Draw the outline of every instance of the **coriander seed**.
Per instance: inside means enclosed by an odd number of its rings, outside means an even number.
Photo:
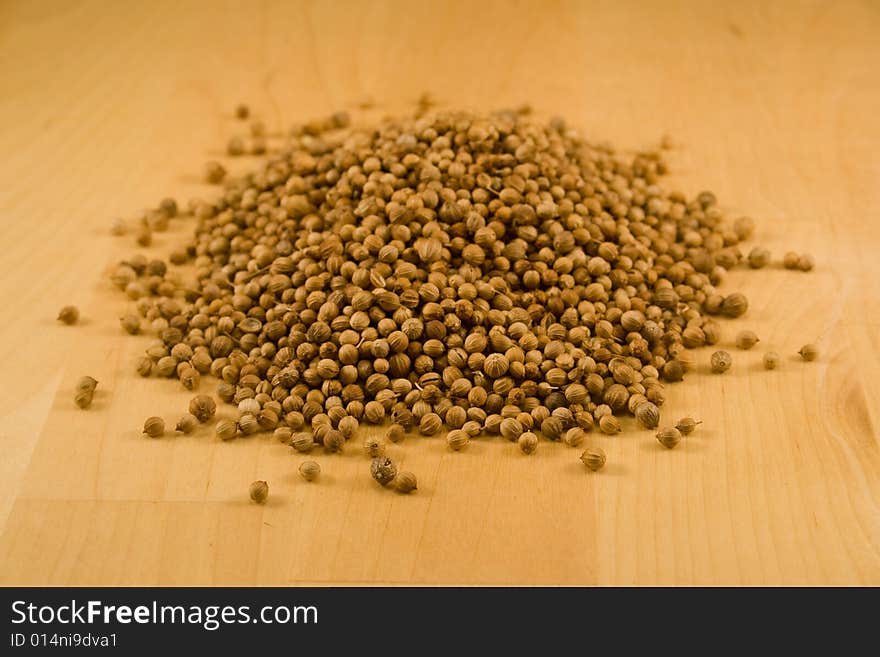
[[[565,433],[562,440],[567,446],[574,447],[580,446],[584,442],[586,435],[584,431],[579,427],[573,427]]]
[[[797,269],[799,265],[800,257],[797,253],[793,252],[787,252],[783,258],[783,266],[787,269]]]
[[[245,436],[254,434],[260,430],[259,424],[255,416],[251,414],[244,414],[239,417],[238,426],[239,431]]]
[[[273,435],[280,443],[290,445],[293,434],[293,430],[287,426],[279,426],[273,431]]]
[[[137,315],[130,313],[120,318],[120,323],[123,329],[128,333],[132,335],[137,335],[140,331],[140,320]]]
[[[239,137],[231,137],[227,144],[227,154],[233,157],[243,155],[245,151],[245,145],[243,140]]]
[[[216,412],[216,404],[212,398],[208,395],[200,394],[191,399],[189,406],[189,412],[198,419],[199,423],[205,423],[212,419]]]
[[[736,345],[738,349],[744,350],[748,350],[750,349],[759,342],[759,338],[753,331],[747,330],[743,330],[738,333],[736,337]]]
[[[798,257],[797,268],[802,271],[806,272],[811,271],[814,267],[814,260],[812,256],[808,254],[803,254]]]
[[[325,451],[332,453],[343,452],[346,440],[344,436],[340,431],[331,429],[326,432],[323,441]]]
[[[314,481],[320,475],[321,469],[319,463],[309,460],[311,461],[304,461],[299,467],[299,474],[308,482]]]
[[[749,253],[747,258],[749,266],[754,269],[759,269],[768,265],[771,258],[770,252],[766,248],[760,247],[754,247]]]
[[[79,309],[75,306],[69,305],[62,307],[58,314],[57,320],[68,325],[73,325],[79,320]]]
[[[805,361],[814,361],[818,356],[818,349],[816,345],[811,343],[803,346],[798,352],[801,357]]]
[[[217,162],[213,161],[206,163],[204,172],[205,180],[210,184],[218,184],[223,181],[227,173],[225,168]]]
[[[265,503],[268,497],[269,488],[267,482],[261,480],[259,481],[255,481],[249,485],[249,496],[252,501],[258,504],[262,504]]]
[[[153,415],[144,422],[143,431],[144,434],[152,438],[158,438],[164,435],[165,427],[164,419]]]
[[[651,429],[655,428],[659,425],[660,417],[660,412],[658,407],[653,403],[649,401],[644,401],[636,407],[635,414],[636,419],[641,425],[647,429]]]
[[[777,369],[780,361],[780,355],[776,352],[771,351],[765,353],[763,357],[763,364],[764,368],[768,370],[772,370]]]
[[[524,431],[524,428],[520,422],[513,418],[504,418],[500,425],[500,432],[503,437],[511,441],[516,441]]]
[[[621,432],[621,426],[619,420],[611,414],[606,414],[599,417],[598,425],[601,432],[610,435],[616,434]]]
[[[404,439],[406,431],[403,425],[395,423],[389,426],[386,434],[386,438],[390,441],[394,443],[400,442]]]
[[[470,438],[468,434],[464,431],[459,429],[448,431],[446,438],[447,444],[452,451],[459,451],[464,448],[469,444]]]
[[[383,405],[377,401],[370,401],[365,405],[364,418],[369,424],[380,424],[383,420],[385,416],[385,410]]]
[[[315,442],[312,436],[308,433],[303,432],[299,432],[291,435],[290,444],[295,451],[302,453],[308,453],[314,448]]]
[[[94,378],[90,376],[82,376],[78,381],[76,387],[76,391],[85,391],[94,392],[99,382]]]
[[[408,471],[402,471],[397,476],[395,480],[395,489],[402,494],[408,494],[417,490],[417,480],[414,474]]]
[[[660,430],[655,436],[659,443],[668,449],[672,449],[680,442],[682,435],[679,429],[673,427],[669,427]]]
[[[729,370],[732,364],[732,358],[728,352],[721,350],[712,353],[710,360],[710,364],[711,372],[718,374],[723,373]]]
[[[385,452],[385,445],[382,441],[375,437],[369,437],[364,440],[364,450],[368,457],[376,458],[384,456]]]
[[[151,375],[153,368],[153,362],[148,356],[144,356],[139,359],[136,369],[139,375],[143,377],[148,377]]]
[[[175,431],[186,434],[188,434],[195,430],[199,422],[197,418],[190,413],[185,413],[178,421],[175,427]]]
[[[357,419],[351,416],[346,416],[339,420],[338,429],[343,435],[347,439],[351,438],[357,430],[359,425]]]
[[[736,318],[741,316],[748,310],[748,302],[745,296],[740,293],[733,293],[723,298],[720,310],[722,314],[732,318]]]
[[[697,425],[703,423],[700,421],[696,421],[690,417],[685,417],[676,422],[675,428],[684,436],[690,435],[695,429]]]
[[[81,389],[76,391],[74,398],[75,405],[84,410],[89,408],[91,406],[94,396],[94,391],[87,389]]]
[[[605,466],[606,460],[606,454],[601,448],[595,447],[586,449],[581,455],[580,459],[587,468],[591,471],[596,472],[600,470]]]
[[[238,428],[234,422],[225,419],[219,421],[215,426],[215,435],[223,441],[227,441],[236,437],[238,433]]]
[[[386,457],[379,457],[373,459],[371,463],[371,475],[381,486],[386,486],[393,481],[397,474],[397,468],[391,459]]]
[[[442,421],[436,413],[431,412],[425,414],[421,419],[419,426],[420,433],[427,436],[435,435],[442,429]]]
[[[520,450],[523,454],[530,455],[536,451],[538,446],[538,439],[535,433],[529,432],[523,432],[517,440],[517,444]]]

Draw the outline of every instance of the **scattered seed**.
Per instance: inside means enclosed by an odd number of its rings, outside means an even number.
[[[266,481],[255,481],[249,485],[249,495],[251,500],[258,504],[262,504],[265,503],[268,497],[269,488]]]

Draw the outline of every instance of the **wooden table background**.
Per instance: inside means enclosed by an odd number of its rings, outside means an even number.
[[[876,2],[315,2],[311,3],[59,2],[0,2],[0,219],[2,223],[0,355],[0,582],[8,584],[875,584],[880,583],[879,443],[880,359],[880,163],[880,5]],[[160,413],[171,423],[189,399],[176,382],[139,379],[132,368],[148,339],[122,336],[116,320],[127,304],[104,277],[112,263],[138,250],[131,239],[108,236],[109,223],[171,195],[181,198],[212,193],[197,180],[205,159],[220,157],[227,137],[243,129],[230,112],[243,99],[274,129],[373,98],[377,114],[405,111],[424,90],[451,105],[488,110],[529,101],[540,113],[560,113],[589,134],[629,148],[655,144],[664,132],[675,138],[671,182],[690,193],[712,188],[729,211],[753,215],[759,223],[757,238],[778,256],[789,248],[815,254],[815,273],[735,271],[724,288],[747,291],[753,305],[736,327],[751,327],[784,358],[778,372],[760,370],[761,350],[734,353],[733,371],[719,378],[700,371],[668,390],[667,421],[689,413],[705,421],[698,433],[670,453],[630,422],[621,437],[591,437],[608,452],[609,466],[597,476],[585,473],[574,449],[545,444],[529,459],[504,440],[477,440],[465,453],[448,453],[442,440],[411,438],[390,452],[421,478],[418,494],[407,497],[377,489],[359,449],[317,459],[325,469],[321,483],[307,484],[295,475],[300,458],[265,436],[223,444],[204,433],[152,441],[138,435],[144,417]],[[84,372],[100,379],[99,396],[88,413],[74,408],[71,387]],[[270,481],[271,497],[265,508],[247,502],[247,485],[258,477]],[[85,319],[77,328],[57,325],[54,314],[66,302],[80,305]],[[192,223],[179,220],[147,253],[165,254]],[[821,344],[821,360],[805,365],[792,356],[808,340]]]

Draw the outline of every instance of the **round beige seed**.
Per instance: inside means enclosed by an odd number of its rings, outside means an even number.
[[[268,497],[269,489],[268,485],[266,481],[259,480],[250,484],[249,491],[249,496],[252,501],[258,504],[262,504],[265,503]]]
[[[818,355],[818,347],[811,343],[803,346],[798,352],[801,357],[805,361],[813,361],[817,359]]]
[[[164,419],[156,416],[152,416],[145,421],[143,429],[144,434],[152,438],[158,438],[164,435],[165,427]]]
[[[320,475],[321,469],[319,464],[314,461],[304,461],[299,466],[298,470],[303,479],[309,482],[314,481]]]
[[[417,490],[417,480],[414,474],[408,471],[402,471],[397,476],[395,480],[395,487],[397,491],[403,494],[408,494]]]
[[[605,466],[606,460],[606,454],[601,448],[595,447],[584,450],[580,458],[580,459],[588,469],[594,472],[601,470]]]
[[[446,440],[447,444],[452,451],[459,451],[464,448],[469,444],[470,438],[468,434],[464,431],[459,429],[452,430],[447,433]]]
[[[661,430],[655,435],[659,443],[668,449],[671,449],[678,445],[682,437],[680,430],[674,427],[669,427]]]

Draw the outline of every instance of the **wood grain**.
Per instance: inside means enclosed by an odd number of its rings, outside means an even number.
[[[880,122],[880,10],[875,2],[369,2],[259,3],[183,2],[120,3],[56,1],[0,3],[0,221],[3,227],[0,418],[0,582],[8,584],[880,584],[880,415],[880,192]],[[706,423],[678,449],[668,453],[630,423],[622,436],[591,438],[609,453],[606,472],[587,475],[571,449],[545,443],[532,459],[503,440],[479,440],[465,453],[448,453],[441,441],[411,438],[392,451],[420,480],[420,491],[409,498],[376,489],[356,448],[339,457],[318,456],[325,473],[320,484],[306,484],[295,475],[299,459],[265,436],[223,444],[204,434],[149,442],[138,435],[144,416],[161,413],[170,421],[185,408],[187,395],[173,382],[139,379],[132,368],[147,339],[123,337],[115,320],[127,305],[103,277],[112,263],[136,250],[130,238],[111,238],[106,231],[114,215],[130,216],[168,194],[182,198],[210,193],[196,175],[240,127],[230,112],[243,99],[274,129],[373,98],[377,115],[405,110],[425,89],[451,105],[487,109],[529,102],[544,114],[560,113],[592,136],[629,148],[654,144],[664,132],[674,136],[671,184],[692,193],[712,188],[729,211],[751,214],[759,222],[758,240],[778,255],[789,249],[812,252],[818,264],[814,273],[735,271],[724,286],[749,294],[751,310],[736,326],[750,327],[785,357],[778,372],[760,371],[760,351],[736,353],[733,370],[720,378],[701,370],[670,390],[665,419],[692,413]],[[72,385],[85,372],[101,380],[95,408],[85,413],[72,406]],[[271,502],[262,509],[246,502],[247,483],[258,477],[270,481]],[[83,308],[83,325],[64,328],[53,317],[66,302]],[[162,254],[193,226],[181,219],[148,252]],[[803,365],[792,356],[803,342],[816,340],[823,350],[819,362]]]

